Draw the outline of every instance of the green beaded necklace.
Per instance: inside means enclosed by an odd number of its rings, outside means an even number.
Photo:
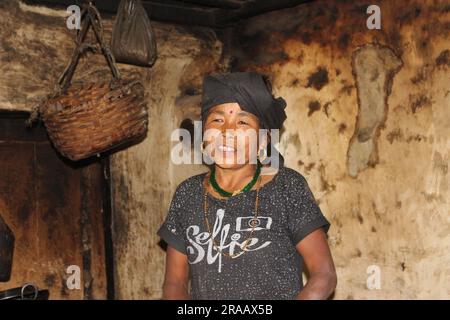
[[[233,192],[229,192],[225,190],[220,187],[216,180],[215,173],[215,167],[213,167],[209,180],[210,183],[213,188],[222,196],[226,197],[230,197],[249,190],[254,186],[257,181],[261,171],[261,164],[258,160],[257,164],[257,168],[254,175],[252,179],[245,187],[240,190],[235,191]]]

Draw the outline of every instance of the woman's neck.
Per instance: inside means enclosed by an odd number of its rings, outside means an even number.
[[[224,189],[231,192],[241,189],[249,182],[250,182],[254,175],[256,170],[256,164],[250,164],[250,163],[238,168],[222,168],[216,165],[215,168],[215,175],[217,183]]]

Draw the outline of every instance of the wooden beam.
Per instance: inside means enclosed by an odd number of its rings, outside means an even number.
[[[214,8],[203,8],[188,6],[183,6],[163,3],[147,2],[143,2],[143,5],[152,20],[177,23],[190,25],[194,25],[214,27],[216,24],[215,17],[216,15],[225,14],[227,10]]]
[[[153,1],[141,1],[151,20],[199,26],[218,27],[226,27],[233,24],[237,21],[271,11],[295,6],[313,0],[250,0],[246,1],[232,0],[187,0],[183,1],[169,0],[161,0]],[[81,4],[83,0],[24,0],[27,4],[36,5],[36,4],[61,7],[67,8],[70,4]],[[120,0],[98,0],[94,2],[101,13],[116,14]]]
[[[190,5],[179,5],[174,1],[162,3],[158,2],[142,2],[151,20],[175,23],[193,25],[216,27],[216,16],[227,15],[228,10],[217,8],[206,8]],[[35,5],[43,5],[53,7],[57,7],[62,9],[74,4],[77,4],[77,0],[24,0],[26,4]],[[95,1],[95,4],[101,13],[116,14],[120,0],[110,0],[106,1]],[[78,1],[79,5],[83,1]]]
[[[186,0],[183,2],[188,3],[190,3],[203,6],[220,8],[229,9],[240,9],[246,1],[232,0]]]
[[[225,24],[230,24],[239,20],[246,19],[258,15],[272,11],[296,6],[304,3],[314,1],[312,0],[279,0],[275,1],[271,0],[254,0],[250,1],[245,1],[244,5],[238,10],[233,11],[231,15],[226,16],[222,17],[218,17],[216,24],[220,25]]]

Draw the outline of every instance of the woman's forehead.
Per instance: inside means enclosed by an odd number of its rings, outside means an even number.
[[[237,112],[239,111],[243,111],[239,104],[234,102],[232,103],[226,103],[220,104],[215,106],[210,109],[210,112],[227,111],[233,111]]]
[[[211,113],[225,115],[232,114],[236,114],[244,116],[249,116],[254,118],[258,120],[257,116],[251,113],[244,110],[240,107],[238,103],[223,103],[225,104],[220,104],[213,107],[209,110],[208,114],[213,114]]]

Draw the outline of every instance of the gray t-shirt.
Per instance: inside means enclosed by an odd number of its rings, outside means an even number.
[[[221,254],[213,247],[211,236],[207,231],[203,207],[204,191],[203,181],[205,173],[188,178],[177,187],[166,219],[158,231],[158,235],[169,245],[188,256],[190,275],[190,293],[192,299],[293,299],[299,293],[303,286],[301,273],[303,262],[295,247],[308,234],[322,226],[327,233],[330,225],[316,203],[305,178],[293,169],[281,167],[275,177],[260,188],[259,197],[258,219],[249,244],[244,252],[241,247],[249,236],[254,210],[256,190],[245,192],[224,200],[216,198],[208,193],[207,199],[210,230],[215,240],[216,245],[226,253],[237,256],[232,258]]]

